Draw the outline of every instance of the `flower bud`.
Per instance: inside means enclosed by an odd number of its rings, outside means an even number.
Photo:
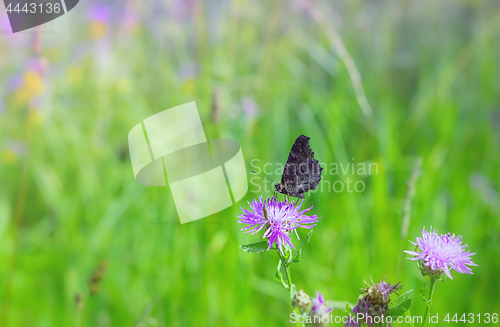
[[[292,300],[292,305],[294,308],[298,308],[301,314],[302,314],[308,310],[309,310],[311,303],[311,299],[309,295],[307,294],[302,290],[299,290],[294,296]]]

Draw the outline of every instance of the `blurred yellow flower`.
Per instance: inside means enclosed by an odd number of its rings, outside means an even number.
[[[32,70],[28,70],[24,73],[21,85],[16,89],[12,93],[12,98],[11,96],[12,103],[10,107],[15,108],[23,107],[29,104],[32,99],[43,94],[45,87],[43,80],[40,74]]]
[[[29,95],[25,90],[25,89],[21,87],[13,92],[10,99],[9,103],[8,108],[13,110],[16,109],[16,110],[24,107],[29,103],[30,99]]]
[[[196,80],[193,78],[187,78],[183,83],[181,86],[181,92],[187,95],[191,95],[189,96],[195,95],[196,91]]]
[[[3,165],[8,166],[12,166],[16,164],[18,160],[18,156],[15,151],[11,150],[13,149],[5,148],[7,149],[3,149],[0,153],[0,161]]]
[[[102,37],[107,33],[108,29],[108,25],[102,22],[97,21],[93,21],[89,26],[89,33],[92,38],[97,39],[101,38]]]
[[[24,88],[30,98],[41,95],[43,93],[45,86],[41,77],[38,73],[34,72],[35,71],[28,70],[24,75],[22,88]]]

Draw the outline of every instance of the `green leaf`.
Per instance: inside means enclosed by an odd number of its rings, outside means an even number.
[[[390,309],[387,314],[393,317],[398,317],[402,315],[409,309],[411,302],[411,296],[413,292],[413,288],[398,297],[394,302],[394,304]]]
[[[288,290],[289,288],[288,281],[284,280],[282,274],[280,270],[281,268],[281,259],[278,263],[277,269],[275,274],[275,278],[282,283],[283,286]]]
[[[404,301],[399,305],[395,307],[390,309],[386,314],[392,317],[398,317],[403,315],[409,308],[411,303],[411,299],[408,299]]]
[[[284,254],[284,258],[286,262],[289,262],[290,257],[292,252],[291,249],[286,249]]]
[[[301,252],[310,241],[313,233],[313,229],[310,230],[310,231],[305,238],[304,238],[300,247],[300,250]]]
[[[291,257],[289,261],[289,263],[298,263],[300,260],[301,256],[301,252],[300,250],[295,252],[294,252]]]
[[[276,270],[275,277],[277,281],[281,282],[283,281],[281,272],[278,270]]]
[[[277,269],[275,274],[275,278],[279,281],[281,282],[283,279],[282,280],[282,275],[280,271],[281,265],[281,260],[279,260],[278,263]]]
[[[297,292],[295,284],[292,284],[291,287],[290,296],[292,300],[295,296]]]
[[[289,260],[287,261],[290,263],[298,263],[300,260],[302,251],[305,247],[310,241],[313,231],[313,229],[311,229],[309,233],[307,235],[303,240],[301,245],[297,251],[293,252]]]
[[[393,308],[394,307],[396,307],[400,305],[404,302],[411,298],[412,294],[414,290],[412,289],[398,296],[394,302]]]
[[[428,293],[428,284],[429,283],[425,282],[422,287],[419,293],[420,293],[421,296],[423,300],[426,304],[428,307],[429,305],[429,300],[427,298],[426,293]]]
[[[244,252],[251,253],[257,253],[266,252],[268,249],[268,245],[267,241],[262,241],[260,242],[252,243],[244,245],[240,245],[240,247]]]

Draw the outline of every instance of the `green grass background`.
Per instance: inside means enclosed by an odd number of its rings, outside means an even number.
[[[437,285],[432,313],[498,313],[500,307],[498,270],[500,204],[498,196],[500,181],[500,4],[496,1],[313,1],[339,35],[358,68],[373,115],[364,116],[354,94],[349,74],[323,29],[302,7],[287,1],[257,2],[240,0],[232,2],[195,2],[182,20],[176,13],[177,2],[126,2],[140,17],[139,27],[128,33],[115,19],[101,38],[91,38],[86,13],[94,3],[80,3],[71,13],[41,30],[64,27],[64,32],[40,33],[41,57],[48,59],[43,92],[28,105],[16,102],[8,81],[25,71],[25,63],[33,57],[33,32],[0,35],[1,80],[0,135],[0,258],[0,326],[289,326],[289,295],[274,278],[277,253],[244,254],[237,245],[261,240],[258,235],[243,234],[236,219],[242,205],[260,195],[252,185],[244,199],[228,209],[196,222],[180,225],[169,188],[143,187],[134,181],[126,140],[130,128],[148,116],[186,102],[196,101],[208,138],[229,138],[240,142],[250,175],[250,160],[284,164],[294,138],[301,134],[308,135],[317,158],[326,163],[375,162],[379,173],[371,176],[323,175],[331,183],[349,178],[366,182],[364,193],[315,192],[303,202],[322,217],[300,263],[291,267],[295,284],[310,294],[321,291],[327,299],[355,303],[364,279],[387,277],[387,282],[402,282],[404,290],[419,289],[425,280],[414,264],[401,254],[424,226],[461,235],[475,255],[474,275],[453,274],[454,279]],[[408,237],[401,239],[403,208],[413,167],[420,156],[422,163],[412,203]],[[102,259],[109,262],[97,294],[89,295],[88,280]],[[253,98],[258,109],[255,115],[245,114],[241,101]],[[425,307],[416,291],[411,309],[414,315],[422,315]],[[218,112],[213,118],[213,92],[218,93]],[[74,303],[77,293],[83,297],[83,310]],[[108,3],[113,12],[120,12],[120,5]],[[11,150],[13,142],[21,149]]]

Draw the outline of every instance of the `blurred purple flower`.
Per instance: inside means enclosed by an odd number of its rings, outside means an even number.
[[[187,21],[188,19],[192,14],[195,2],[195,0],[176,0],[173,4],[172,8],[170,9],[173,19],[181,23]]]
[[[352,309],[358,318],[358,314],[362,313],[362,319],[350,318],[344,327],[358,327],[364,324],[373,327],[374,325],[374,317],[377,316],[381,317],[386,315],[389,309],[390,297],[391,294],[402,288],[399,284],[400,283],[393,285],[384,281],[386,279],[382,279],[379,283],[373,283],[367,288],[361,290],[362,297],[359,300],[357,305]]]
[[[99,39],[106,35],[110,28],[113,16],[112,12],[108,6],[100,5],[95,5],[90,8],[89,15],[89,22],[90,20],[89,28],[89,32],[91,37],[95,39]]]
[[[303,199],[297,207],[294,201],[278,201],[276,197],[269,198],[263,202],[262,195],[258,200],[254,199],[251,205],[248,201],[251,210],[242,209],[244,214],[239,215],[240,220],[238,223],[249,224],[241,230],[254,234],[266,227],[263,237],[268,239],[268,251],[275,242],[283,253],[283,246],[288,245],[295,249],[289,235],[293,229],[298,237],[296,230],[299,227],[310,229],[314,227],[319,218],[316,215],[310,216],[303,215],[313,207],[300,211],[299,212]]]
[[[16,74],[7,79],[6,87],[9,92],[11,92],[20,89],[23,85],[23,76],[20,74]]]
[[[244,114],[249,118],[253,118],[256,116],[257,110],[257,106],[253,98],[249,96],[246,96],[241,99],[241,103],[243,110]]]
[[[422,251],[403,251],[416,257],[407,259],[417,261],[422,260],[424,267],[424,271],[429,275],[440,276],[443,272],[451,279],[453,279],[450,268],[460,273],[473,274],[471,269],[466,265],[473,266],[478,266],[469,258],[476,253],[465,251],[466,245],[462,245],[462,236],[456,236],[449,233],[440,235],[431,227],[431,231],[427,232],[424,227],[422,231],[422,237],[417,237],[416,243],[409,241]]]
[[[48,64],[48,63],[47,59],[43,57],[38,57],[40,58],[35,58],[28,61],[26,65],[26,69],[34,72],[41,76],[44,76],[47,70]]]
[[[121,19],[121,25],[127,32],[131,33],[135,31],[139,25],[140,24],[140,20],[138,14],[134,11],[130,10],[126,10],[122,16]]]
[[[109,7],[102,5],[96,5],[90,8],[89,16],[90,20],[94,22],[98,22],[106,24],[110,24],[112,17],[112,13]]]
[[[313,325],[320,326],[329,322],[330,321],[329,317],[329,313],[332,311],[332,307],[328,307],[325,302],[322,294],[317,290],[317,298],[312,298],[312,306],[311,310],[310,315],[312,319]]]

